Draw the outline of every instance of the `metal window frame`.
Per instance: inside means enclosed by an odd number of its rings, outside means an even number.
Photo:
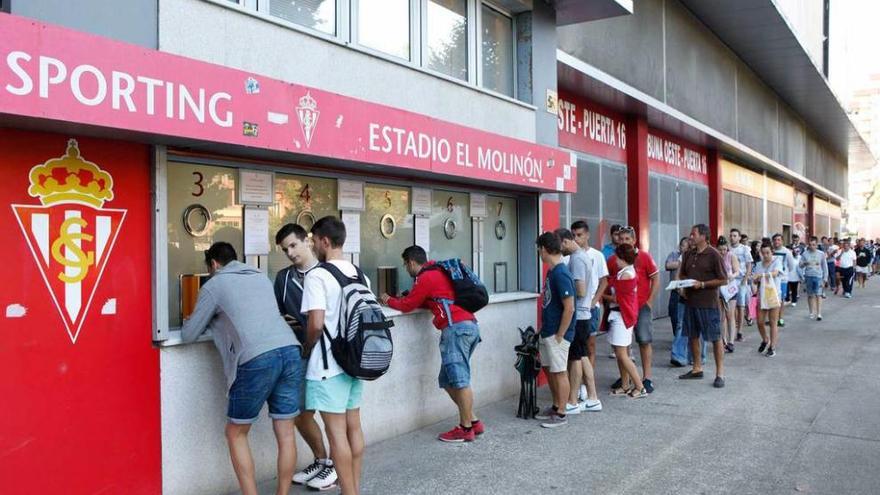
[[[262,0],[201,0],[221,7],[226,8],[326,41],[348,47],[353,50],[442,79],[448,82],[459,85],[531,110],[537,110],[536,106],[518,99],[519,92],[517,86],[519,79],[516,69],[517,51],[513,50],[514,97],[482,86],[481,81],[481,49],[479,12],[483,0],[467,0],[469,5],[468,16],[468,80],[463,80],[429,68],[421,64],[357,44],[356,39],[357,20],[354,4],[357,0],[337,0],[337,35],[333,35],[298,24],[276,16],[272,16],[263,10],[258,9],[258,5]],[[411,19],[411,33],[415,32],[420,37],[414,42],[421,51],[422,41],[421,18],[417,22]],[[516,20],[512,15],[504,14],[512,18],[513,47],[516,42]],[[493,9],[504,13],[504,10],[492,5]],[[422,0],[412,0],[420,5]]]
[[[168,302],[168,231],[166,227],[168,222],[168,193],[167,184],[169,163],[224,167],[238,170],[244,168],[264,170],[276,173],[340,180],[359,180],[372,184],[406,187],[427,187],[433,191],[439,188],[447,191],[466,194],[487,192],[476,186],[465,186],[452,184],[432,185],[430,181],[423,182],[389,177],[373,178],[359,175],[355,172],[327,169],[315,170],[300,164],[262,163],[252,163],[240,161],[234,157],[222,158],[212,158],[177,155],[173,150],[169,152],[165,146],[154,146],[152,172],[153,226],[152,286],[153,298],[153,315],[152,338],[155,343],[178,337],[179,328],[171,329]],[[480,277],[484,276],[483,247],[485,232],[483,219],[472,218],[472,254],[471,265],[476,268]],[[514,199],[519,202],[534,195],[528,193],[498,191],[487,194]],[[353,263],[358,264],[360,256],[356,254],[351,257]],[[519,262],[519,246],[515,260]],[[521,219],[517,216],[518,225]]]
[[[477,85],[487,91],[509,98],[518,100],[518,95],[517,58],[516,41],[517,25],[515,16],[508,10],[492,2],[485,0],[479,0],[475,15],[475,22],[477,34],[476,42],[477,52],[479,59],[477,77]],[[511,67],[512,81],[512,94],[508,95],[495,89],[486,87],[484,83],[482,64],[482,8],[484,6],[509,19],[510,20],[511,34],[512,62]]]
[[[421,68],[421,49],[422,29],[421,25],[422,21],[421,0],[408,0],[409,12],[408,30],[409,32],[409,52],[407,57],[403,58],[365,45],[360,43],[359,36],[360,0],[350,0],[348,15],[349,38],[346,43],[356,46],[359,50],[385,58],[389,58],[398,61],[403,61]]]
[[[159,145],[154,147],[152,155],[152,184],[153,214],[152,237],[154,242],[153,246],[152,265],[153,313],[152,338],[154,342],[163,341],[171,338],[168,299],[168,231],[166,227],[168,223],[167,161],[167,147]]]
[[[424,70],[442,77],[452,79],[459,82],[472,85],[476,85],[476,61],[474,52],[476,48],[475,38],[476,32],[474,31],[476,22],[474,22],[475,16],[474,12],[475,6],[478,0],[465,0],[466,38],[466,56],[467,76],[464,80],[437,70],[427,66],[427,54],[429,53],[428,42],[428,3],[432,0],[418,0],[421,14],[418,21],[421,59],[417,65]]]
[[[334,0],[335,6],[335,24],[333,33],[329,33],[277,16],[271,14],[270,10],[271,2],[280,0],[234,0],[245,8],[276,19],[282,23],[322,37],[327,37],[347,41],[343,34],[347,12],[343,14],[342,10],[347,10],[349,3],[344,0]]]

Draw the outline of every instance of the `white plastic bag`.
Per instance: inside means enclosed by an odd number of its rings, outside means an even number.
[[[760,302],[760,307],[762,310],[778,308],[781,307],[779,290],[775,278],[771,275],[765,272],[762,276],[759,292]]]

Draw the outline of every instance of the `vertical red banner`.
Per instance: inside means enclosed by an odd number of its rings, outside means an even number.
[[[0,348],[0,394],[5,402],[0,434],[0,477],[3,494],[62,493],[99,493],[154,494],[161,492],[161,454],[158,351],[151,344],[151,227],[149,150],[146,146],[112,141],[0,129],[0,213],[3,217],[0,255],[5,262],[4,281],[0,286],[2,344]]]

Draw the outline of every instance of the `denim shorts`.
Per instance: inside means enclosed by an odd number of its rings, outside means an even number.
[[[593,307],[591,310],[591,317],[589,321],[589,336],[594,336],[598,334],[602,318],[601,317],[601,311],[599,307]]]
[[[441,360],[441,366],[438,378],[439,388],[463,389],[470,386],[470,358],[480,341],[479,328],[474,321],[463,321],[451,325],[442,330],[439,345]]]
[[[634,329],[634,333],[635,339],[638,344],[651,344],[653,340],[652,323],[653,325],[652,311],[650,307],[645,303],[639,310],[638,319]]]
[[[229,422],[236,424],[250,424],[256,421],[264,403],[268,403],[269,416],[274,419],[290,419],[299,415],[302,409],[302,397],[305,369],[301,356],[301,346],[291,345],[266,352],[238,366],[235,380],[229,390],[227,415]]]
[[[822,291],[822,278],[814,276],[805,276],[806,286],[806,291],[809,296],[816,296],[821,295]]]
[[[322,380],[306,380],[306,409],[312,411],[340,414],[344,414],[347,410],[359,409],[362,401],[363,385],[362,381],[343,372],[333,377]]]
[[[717,308],[702,308],[687,306],[686,304],[684,314],[683,331],[690,339],[701,338],[707,342],[716,342],[721,340],[720,310]]]
[[[779,288],[780,298],[782,301],[786,300],[788,293],[788,284],[789,283],[780,281],[778,285],[779,285],[778,290]]]

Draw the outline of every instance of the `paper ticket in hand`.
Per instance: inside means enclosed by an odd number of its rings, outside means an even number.
[[[669,285],[666,288],[666,290],[674,290],[693,287],[697,281],[692,279],[687,279],[683,280],[676,280],[670,281]]]

